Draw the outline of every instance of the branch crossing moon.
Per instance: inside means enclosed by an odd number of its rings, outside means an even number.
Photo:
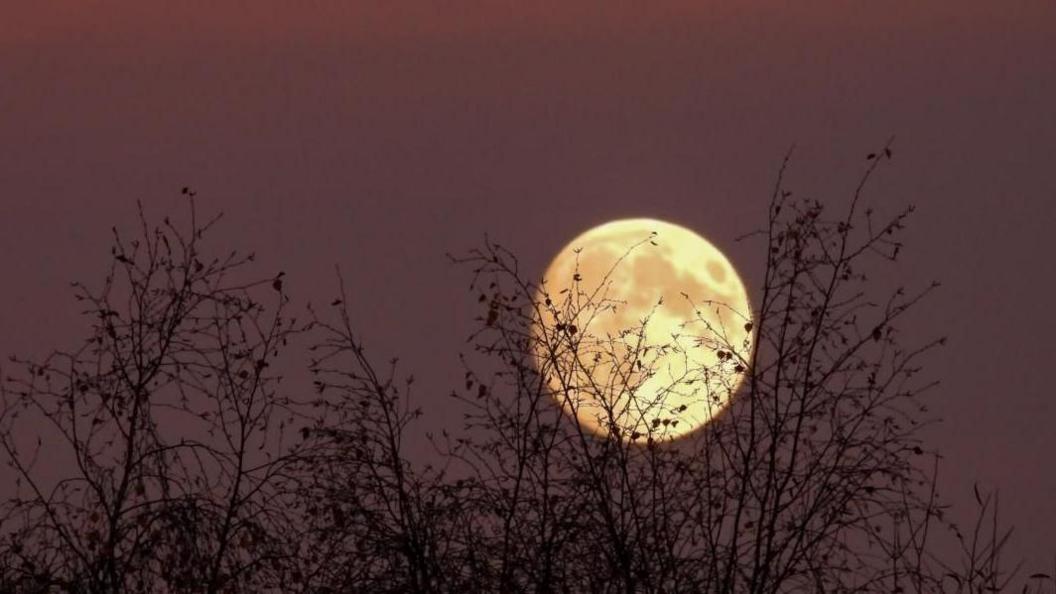
[[[588,230],[574,239],[559,252],[545,272],[538,298],[541,315],[533,330],[533,348],[538,367],[555,399],[582,427],[599,436],[616,432],[622,440],[635,442],[682,437],[712,420],[728,403],[746,374],[752,343],[751,305],[745,287],[729,260],[705,238],[683,227],[658,220],[641,218],[613,221]]]

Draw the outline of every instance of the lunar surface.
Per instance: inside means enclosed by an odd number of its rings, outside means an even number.
[[[545,273],[538,297],[541,315],[532,335],[537,364],[557,402],[585,428],[597,435],[617,434],[623,440],[644,443],[652,439],[673,439],[686,435],[710,421],[728,403],[745,375],[752,344],[751,306],[744,285],[728,259],[702,236],[677,225],[653,219],[626,219],[603,224],[576,237],[557,254]]]

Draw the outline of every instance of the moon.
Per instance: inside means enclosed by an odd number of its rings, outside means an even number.
[[[601,437],[615,433],[623,440],[638,443],[683,437],[711,421],[727,405],[746,375],[752,344],[751,304],[744,286],[733,265],[712,243],[685,227],[655,219],[637,218],[608,222],[580,234],[559,251],[546,270],[537,295],[538,319],[532,330],[534,360],[555,400],[588,431]]]

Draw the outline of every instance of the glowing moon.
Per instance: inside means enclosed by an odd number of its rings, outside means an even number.
[[[579,235],[557,254],[545,273],[539,296],[540,319],[533,331],[533,347],[538,365],[556,401],[584,427],[601,436],[615,429],[625,441],[679,438],[706,423],[725,407],[745,375],[752,340],[751,307],[744,285],[728,259],[707,240],[686,228],[662,221],[645,218],[620,220],[598,226]]]

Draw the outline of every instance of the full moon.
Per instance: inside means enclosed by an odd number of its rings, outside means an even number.
[[[659,220],[641,218],[613,221],[585,231],[564,247],[548,266],[538,293],[539,321],[533,328],[533,349],[537,365],[556,401],[582,426],[598,436],[614,433],[627,442],[680,438],[712,420],[728,403],[746,374],[752,346],[751,306],[744,285],[728,259],[712,244],[689,229]]]

